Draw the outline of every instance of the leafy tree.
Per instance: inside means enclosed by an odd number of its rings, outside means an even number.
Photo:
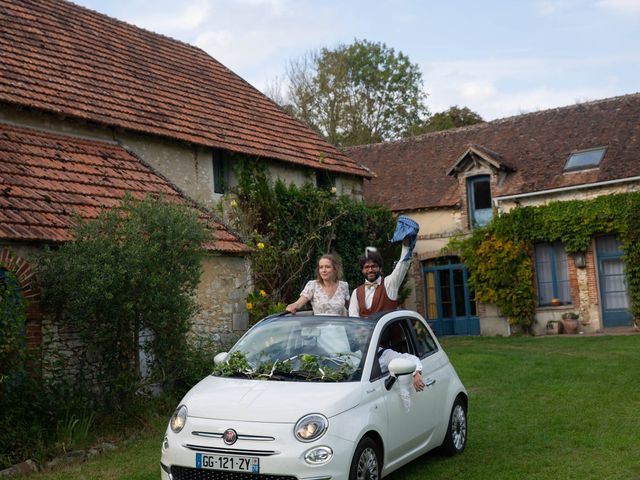
[[[169,390],[173,387],[182,369],[190,318],[196,310],[194,295],[200,277],[202,246],[207,234],[195,213],[186,207],[150,197],[140,202],[126,196],[120,208],[104,211],[93,221],[79,223],[75,231],[75,240],[45,252],[39,263],[39,278],[43,292],[43,306],[73,331],[77,331],[83,342],[85,363],[97,370],[97,379],[104,386],[99,395],[125,404],[139,385],[138,361],[140,332],[145,330],[153,334],[144,347],[152,353],[152,370]]]
[[[333,49],[324,48],[317,52],[310,52],[298,59],[290,62],[286,75],[286,92],[282,95],[277,84],[269,92],[272,98],[297,118],[318,132],[334,145],[349,146],[379,142],[401,138],[419,126],[423,125],[428,112],[425,102],[422,74],[416,64],[412,64],[407,56],[382,43],[356,39],[351,45],[342,44]]]
[[[484,122],[481,116],[466,107],[461,108],[456,105],[451,107],[447,110],[432,115],[423,127],[416,130],[415,133],[423,133],[439,131],[471,125]]]

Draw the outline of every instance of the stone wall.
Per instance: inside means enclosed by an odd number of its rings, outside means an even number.
[[[203,261],[203,270],[197,293],[198,301],[201,306],[201,311],[195,316],[192,330],[194,334],[214,341],[227,342],[248,328],[248,313],[245,307],[245,299],[251,288],[250,264],[247,259],[240,257],[218,256],[210,255]]]

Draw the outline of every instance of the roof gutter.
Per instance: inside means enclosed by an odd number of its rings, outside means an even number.
[[[633,177],[628,177],[623,179],[619,179],[572,186],[538,191],[511,195],[499,196],[494,198],[495,205],[505,200],[511,200],[530,197],[566,192],[588,188],[594,188],[618,184],[623,183],[627,183],[636,181],[640,181],[640,176]]]

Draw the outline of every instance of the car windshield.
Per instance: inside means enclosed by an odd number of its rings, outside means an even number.
[[[224,368],[220,368],[213,374],[271,380],[336,381],[360,381],[367,350],[375,322],[360,319],[329,316],[316,316],[288,315],[269,318],[262,321],[246,333],[230,351]]]

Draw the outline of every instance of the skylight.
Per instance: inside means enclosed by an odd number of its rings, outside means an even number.
[[[564,168],[564,171],[573,171],[599,167],[600,163],[603,158],[606,151],[606,146],[592,149],[575,152],[571,154]]]

